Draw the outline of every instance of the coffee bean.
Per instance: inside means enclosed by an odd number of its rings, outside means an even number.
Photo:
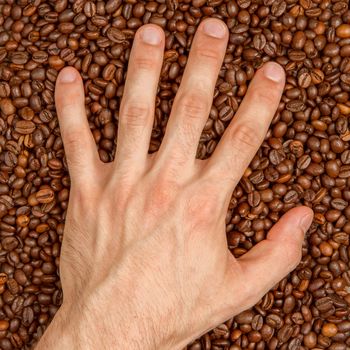
[[[35,129],[35,125],[32,121],[26,120],[20,120],[16,122],[15,127],[15,131],[23,135],[32,134]]]
[[[338,329],[336,325],[332,323],[326,323],[322,328],[322,334],[327,337],[332,337],[336,335],[338,331]]]
[[[113,79],[116,71],[116,67],[114,65],[110,64],[106,65],[102,73],[103,79],[109,81]]]
[[[250,323],[251,323],[254,317],[254,313],[252,311],[248,310],[241,313],[235,317],[235,322],[243,324]]]
[[[252,321],[252,329],[256,331],[260,331],[262,328],[264,324],[264,320],[262,316],[260,315],[255,315]]]
[[[267,42],[266,38],[261,32],[260,34],[256,34],[253,39],[253,44],[255,49],[259,51],[263,50]]]
[[[108,14],[114,13],[116,10],[120,9],[119,8],[122,4],[122,0],[109,0],[106,2],[105,9]]]
[[[293,331],[293,328],[289,325],[285,325],[278,331],[277,336],[278,340],[281,342],[285,343],[289,340],[292,335]]]
[[[320,69],[316,68],[311,71],[311,73],[312,83],[317,85],[318,84],[322,83],[324,79],[324,73]]]
[[[286,106],[287,110],[291,111],[292,112],[299,112],[303,111],[306,107],[304,103],[302,101],[298,100],[293,100],[289,102],[288,102]]]
[[[14,106],[12,101],[8,98],[5,98],[0,100],[0,111],[6,116],[13,114],[16,112],[16,108]]]
[[[288,54],[289,59],[292,61],[297,62],[301,62],[305,60],[306,59],[306,55],[304,51],[298,50],[290,50],[290,52]]]
[[[26,326],[30,326],[34,320],[34,312],[32,308],[30,307],[25,307],[23,310],[22,316],[23,324]]]
[[[341,24],[341,25],[337,27],[336,31],[336,35],[341,38],[350,38],[350,25],[348,24]]]
[[[38,202],[39,203],[43,203],[43,204],[52,202],[54,199],[54,193],[51,189],[47,188],[46,188],[39,191],[35,194],[35,197]]]
[[[14,237],[13,237],[9,236],[11,237],[6,237],[1,240],[1,244],[4,250],[9,251],[11,251],[15,249],[19,244],[18,240]]]
[[[280,329],[282,327],[283,323],[281,317],[275,314],[269,314],[266,318],[266,323],[272,328],[276,329]]]
[[[298,85],[302,88],[306,89],[307,88],[311,85],[312,81],[312,77],[311,76],[308,72],[303,72],[305,73],[300,74],[298,78]]]
[[[126,39],[126,37],[124,33],[120,30],[116,28],[112,27],[110,27],[107,31],[107,38],[116,43],[123,43]]]

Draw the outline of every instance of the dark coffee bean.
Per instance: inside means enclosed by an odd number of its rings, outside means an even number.
[[[312,77],[311,76],[308,72],[303,72],[305,73],[300,74],[298,78],[298,85],[302,88],[306,89],[307,88],[311,85],[312,81]]]
[[[106,3],[105,8],[107,13],[109,14],[113,13],[117,10],[119,9],[119,8],[122,4],[122,0],[108,0]]]
[[[21,296],[17,296],[13,301],[11,308],[14,313],[17,314],[21,313],[23,309],[24,298]]]
[[[8,251],[12,251],[13,250],[17,247],[19,243],[15,236],[13,237],[9,236],[11,237],[6,237],[1,240],[1,244],[4,250]]]
[[[283,323],[283,321],[280,316],[273,314],[269,314],[266,318],[266,323],[272,328],[276,329],[280,329],[282,327]]]
[[[298,194],[295,190],[291,190],[287,192],[283,199],[284,202],[288,204],[289,203],[293,203],[297,202],[299,198]]]
[[[299,112],[303,111],[306,107],[304,103],[302,101],[298,100],[293,100],[289,102],[288,102],[286,106],[287,110],[291,111],[292,112]]]
[[[288,56],[291,61],[298,62],[304,61],[306,59],[306,55],[304,51],[298,50],[291,50],[288,54]]]
[[[252,321],[252,329],[256,331],[260,331],[262,328],[264,324],[264,321],[262,316],[260,315],[255,315]]]
[[[339,210],[343,210],[348,206],[348,202],[340,198],[336,198],[331,201],[331,206],[335,209]]]
[[[252,311],[248,310],[241,313],[235,317],[235,322],[242,324],[244,324],[251,323],[254,317],[254,313]]]
[[[281,342],[285,343],[289,340],[292,335],[293,331],[293,328],[289,325],[285,325],[278,331],[277,336],[278,340]]]
[[[123,43],[126,39],[126,37],[124,33],[120,30],[116,28],[112,27],[110,27],[107,31],[107,38],[116,43]]]
[[[260,34],[256,34],[253,39],[254,48],[259,51],[263,50],[267,42],[266,38],[261,32]]]

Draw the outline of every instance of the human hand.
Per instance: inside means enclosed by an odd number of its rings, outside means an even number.
[[[64,297],[63,304],[39,344],[39,349],[181,349],[189,342],[215,326],[256,303],[267,291],[299,263],[304,234],[312,220],[312,211],[305,207],[296,208],[288,212],[270,231],[266,239],[253,247],[249,252],[236,260],[228,250],[225,232],[225,218],[232,192],[264,138],[271,120],[278,106],[284,84],[284,72],[276,63],[268,63],[257,72],[239,109],[210,159],[204,161],[195,159],[199,138],[210,111],[216,79],[223,59],[228,38],[227,27],[219,20],[209,19],[201,24],[193,42],[190,57],[175,100],[163,142],[157,154],[147,155],[153,121],[156,90],[162,63],[165,37],[161,29],[153,25],[143,26],[136,34],[130,60],[123,100],[120,110],[116,156],[113,163],[104,164],[100,161],[85,113],[83,84],[78,72],[71,68],[64,68],[57,79],[56,105],[72,183],[61,255],[60,271]]]

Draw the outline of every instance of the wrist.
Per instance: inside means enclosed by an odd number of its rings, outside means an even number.
[[[65,325],[63,314],[62,306],[58,311],[48,327],[41,338],[38,344],[36,345],[35,350],[44,350],[51,349],[49,350],[70,349],[75,349],[77,348],[74,343],[74,339],[70,333],[70,328],[68,324]]]
[[[37,345],[35,350],[60,350],[64,349],[71,350],[120,349],[125,348],[132,350],[174,349],[174,347],[156,343],[159,339],[159,335],[150,334],[149,332],[142,328],[140,319],[133,319],[124,316],[129,314],[122,311],[119,313],[125,317],[118,322],[114,323],[114,327],[110,325],[106,326],[107,319],[97,315],[93,321],[84,317],[84,313],[73,310],[65,305],[62,305]]]

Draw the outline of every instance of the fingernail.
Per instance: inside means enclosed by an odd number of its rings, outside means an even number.
[[[267,78],[275,82],[281,82],[284,78],[284,71],[282,67],[279,64],[272,62],[269,63],[268,62],[264,68],[264,73]]]
[[[62,70],[59,76],[59,81],[63,83],[70,83],[74,82],[77,77],[77,73],[78,74],[76,70],[72,68],[67,68]]]
[[[160,44],[161,40],[161,35],[159,30],[155,28],[150,26],[151,27],[147,27],[142,30],[141,35],[142,40],[147,44],[152,45],[156,45]]]
[[[226,27],[224,23],[218,20],[206,20],[203,27],[203,31],[209,36],[220,39],[224,37],[226,33]]]
[[[304,232],[306,232],[308,230],[312,223],[313,219],[313,214],[311,214],[309,213],[300,219],[299,225],[303,231]]]

